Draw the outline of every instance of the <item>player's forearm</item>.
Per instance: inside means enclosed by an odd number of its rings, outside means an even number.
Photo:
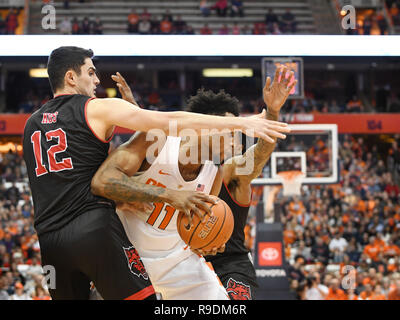
[[[168,198],[168,189],[149,185],[135,181],[131,178],[122,172],[117,170],[112,171],[107,174],[103,174],[97,175],[93,178],[91,186],[93,194],[100,196],[119,202],[166,202]]]
[[[254,154],[253,155],[254,163],[253,172],[249,176],[250,180],[257,178],[261,174],[263,169],[265,165],[269,159],[276,145],[276,138],[272,137],[275,143],[271,143],[266,141],[262,139],[258,139],[258,140],[253,150]],[[267,111],[267,119],[270,120],[278,121],[279,113],[274,113]]]
[[[182,129],[190,129],[196,131],[197,134],[204,135],[208,135],[207,131],[214,129],[219,130],[224,130],[226,129],[230,131],[239,130],[244,130],[246,129],[243,122],[241,118],[229,117],[217,116],[201,114],[186,112],[179,111],[175,112],[168,112],[168,120],[176,122],[178,134]]]

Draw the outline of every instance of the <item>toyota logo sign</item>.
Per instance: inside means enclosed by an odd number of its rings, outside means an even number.
[[[258,264],[261,266],[281,266],[282,264],[282,243],[280,242],[259,242],[258,245]]]
[[[279,256],[279,251],[277,249],[273,248],[265,248],[261,253],[262,257],[266,260],[274,260],[278,258]]]

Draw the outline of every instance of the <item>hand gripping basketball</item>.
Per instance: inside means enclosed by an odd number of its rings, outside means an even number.
[[[192,215],[192,224],[189,224],[188,218],[184,213],[180,212],[177,221],[177,225],[178,233],[186,244],[189,245],[192,250],[196,250],[202,252],[211,252],[216,251],[216,249],[222,248],[232,235],[234,224],[234,219],[230,207],[222,200],[215,196],[210,196],[216,200],[216,204],[209,203],[211,214],[205,215],[203,221],[196,215]]]

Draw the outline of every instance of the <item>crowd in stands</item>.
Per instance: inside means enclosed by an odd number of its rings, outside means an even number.
[[[129,34],[166,34],[194,34],[193,28],[189,25],[182,19],[181,15],[177,15],[175,20],[169,10],[167,9],[165,14],[159,20],[156,16],[152,16],[145,8],[142,13],[138,14],[134,8],[128,16],[128,25],[127,30]]]
[[[26,181],[27,175],[25,165],[21,155],[11,152],[0,156],[0,177],[1,181],[0,188],[0,300],[49,300],[50,297],[43,278],[39,245],[37,236],[33,227],[33,208],[30,199],[30,192]]]
[[[209,23],[205,21],[204,25],[199,32],[200,35],[208,35],[212,34],[225,35],[229,34],[236,35],[242,34],[247,35],[253,34],[257,35],[291,33],[296,33],[296,22],[294,17],[289,8],[280,18],[270,9],[264,20],[266,21],[257,22],[253,24],[244,24],[240,27],[237,21],[230,23],[224,22],[220,28],[215,32],[209,27]],[[177,14],[175,19],[167,8],[165,15],[160,18],[152,15],[145,9],[140,13],[133,9],[128,17],[128,22],[127,31],[131,34],[195,34],[194,29]],[[244,17],[244,14],[242,1],[233,0],[229,7],[226,0],[220,0],[213,6],[208,5],[207,0],[203,0],[200,4],[200,8],[201,14],[205,17],[210,16],[214,10],[217,16],[221,17],[232,16]]]
[[[386,159],[384,153],[378,153],[378,145],[369,145],[361,138],[345,135],[342,140],[339,150],[341,162],[340,167],[341,177],[339,183],[334,185],[309,185],[299,197],[282,197],[277,201],[283,210],[281,218],[284,228],[284,238],[286,258],[290,263],[288,270],[291,289],[298,299],[307,300],[400,300],[400,191],[399,186],[400,164],[400,135],[395,136]]]
[[[0,11],[0,35],[4,35],[6,34],[11,35],[16,33],[16,29],[17,29],[19,25],[18,21],[18,17],[20,13],[18,9],[12,8],[8,11],[8,12],[4,18]]]
[[[90,34],[95,35],[103,34],[103,26],[101,21],[99,17],[94,18],[84,17],[80,22],[76,17],[71,20],[70,18],[64,17],[62,21],[60,22],[59,27],[60,33],[66,35],[74,34],[75,35],[79,34],[86,35]]]

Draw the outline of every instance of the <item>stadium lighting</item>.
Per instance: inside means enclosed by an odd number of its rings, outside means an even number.
[[[29,70],[29,76],[32,78],[48,78],[47,68],[34,68]]]
[[[226,68],[206,68],[208,69],[203,69],[203,77],[231,77],[229,78],[236,77],[252,77],[253,75],[253,71],[252,69],[242,68],[230,68],[232,69]]]
[[[76,46],[93,49],[96,56],[241,56],[372,56],[400,56],[400,36],[396,35],[372,36],[320,35],[177,35],[1,35],[0,56],[48,56],[52,50],[61,46]]]

